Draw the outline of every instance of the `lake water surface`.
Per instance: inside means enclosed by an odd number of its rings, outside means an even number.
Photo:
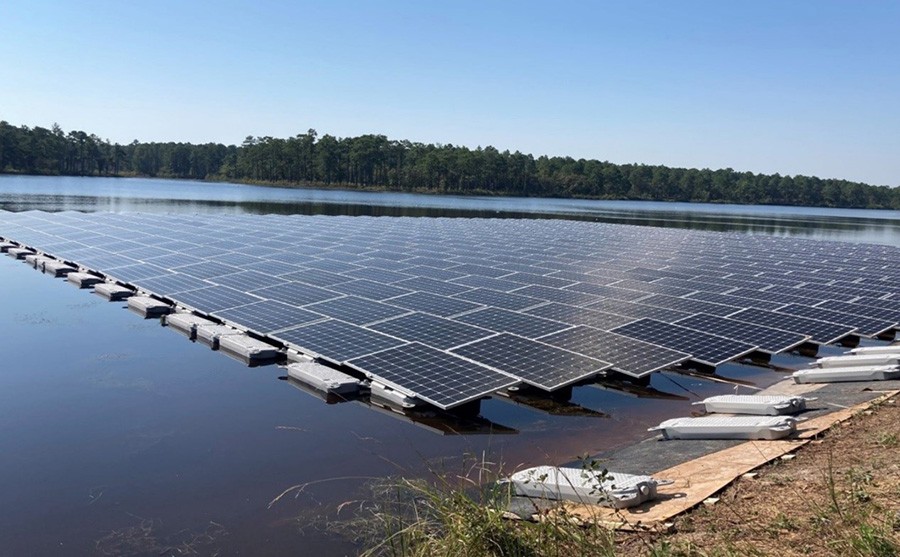
[[[273,366],[250,368],[123,309],[124,303],[109,303],[3,256],[0,260],[0,326],[5,354],[0,373],[0,554],[16,555],[167,555],[191,548],[199,554],[340,555],[356,553],[356,545],[329,532],[323,524],[343,518],[335,511],[342,502],[364,499],[371,478],[401,475],[418,477],[463,473],[471,457],[501,463],[507,468],[564,461],[645,438],[647,428],[668,417],[686,413],[696,398],[733,391],[733,386],[674,374],[655,374],[651,386],[684,400],[643,399],[592,387],[575,388],[572,402],[607,416],[556,415],[493,398],[482,403],[482,416],[514,432],[494,435],[444,435],[356,403],[328,405],[279,379],[283,371]],[[894,212],[776,207],[469,197],[290,189],[158,180],[0,176],[0,208],[7,210],[331,214],[431,217],[566,218],[900,245],[900,214]],[[720,367],[722,375],[765,386],[782,375],[767,369],[731,364]],[[307,486],[269,506],[278,493],[302,483]],[[804,358],[779,355],[779,365],[804,365]]]

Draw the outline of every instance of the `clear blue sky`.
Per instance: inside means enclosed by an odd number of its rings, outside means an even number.
[[[352,2],[34,1],[0,1],[0,118],[13,124],[83,130],[117,142],[161,140],[239,143],[248,135],[286,137],[312,129],[341,136],[380,132],[392,138],[498,148],[605,160],[837,177],[900,186],[900,2],[801,0],[756,1],[564,2],[497,1],[409,2],[369,1]]]

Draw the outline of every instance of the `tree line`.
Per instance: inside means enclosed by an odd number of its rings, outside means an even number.
[[[448,144],[425,144],[370,134],[343,138],[326,134],[321,136],[314,130],[288,138],[247,137],[241,145],[141,142],[120,145],[79,130],[66,132],[55,124],[50,128],[15,126],[0,120],[0,173],[94,176],[137,176],[211,180],[224,180],[283,185],[462,194],[619,199],[900,209],[900,189],[837,179],[742,172],[729,169],[692,169],[640,164],[618,164],[591,159],[539,156],[488,147],[474,149]]]

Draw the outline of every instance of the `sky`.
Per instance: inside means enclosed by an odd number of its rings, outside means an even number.
[[[419,142],[496,147],[538,155],[564,155],[608,161],[840,178],[897,187],[900,179],[900,2],[819,0],[554,2],[510,1],[397,2],[391,1],[96,1],[0,0],[0,119],[13,124],[83,130],[114,142],[169,141],[240,143],[248,136],[289,137],[311,129],[341,137],[372,133]]]

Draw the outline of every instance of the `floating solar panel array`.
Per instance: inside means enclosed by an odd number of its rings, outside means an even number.
[[[637,377],[690,360],[712,367],[756,352],[777,353],[808,343],[832,343],[850,335],[891,335],[900,321],[900,251],[894,247],[556,220],[395,218],[258,215],[196,215],[0,212],[0,237],[17,242],[332,363],[345,366],[439,407],[451,408],[520,382],[549,391],[591,378],[607,369]]]

